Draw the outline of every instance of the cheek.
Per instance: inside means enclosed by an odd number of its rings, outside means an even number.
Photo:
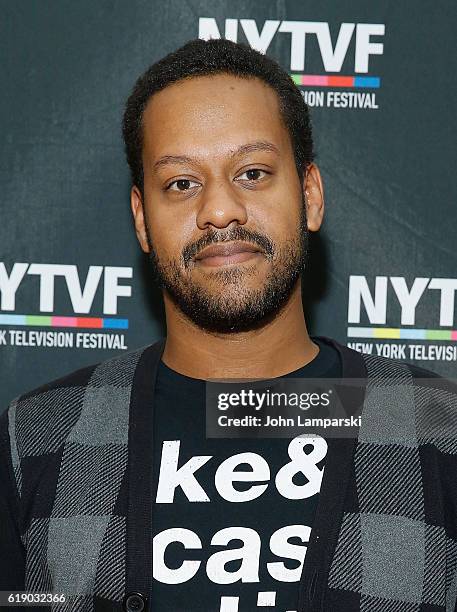
[[[291,168],[284,168],[278,173],[277,180],[269,198],[272,208],[271,213],[282,220],[283,224],[287,225],[289,219],[292,225],[298,217],[302,201],[302,188],[295,167]]]
[[[298,196],[293,194],[289,191],[273,198],[258,208],[252,218],[253,224],[259,231],[267,235],[278,245],[292,238],[296,237],[300,227],[300,216],[302,204]]]
[[[157,203],[149,208],[147,217],[150,230],[150,235],[155,251],[159,257],[170,259],[177,259],[181,254],[183,249],[192,239],[192,231],[195,227],[195,221],[193,227],[191,220],[183,218],[182,212],[174,210],[170,207],[165,207]]]

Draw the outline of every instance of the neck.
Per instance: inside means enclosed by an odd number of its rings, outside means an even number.
[[[258,329],[232,334],[217,334],[206,331],[197,326],[180,312],[165,294],[165,308],[167,328],[167,338],[162,358],[166,365],[180,373],[193,378],[248,378],[277,377],[300,368],[310,362],[319,352],[318,346],[311,341],[307,331],[301,296],[301,283],[299,279],[287,302],[275,318]]]

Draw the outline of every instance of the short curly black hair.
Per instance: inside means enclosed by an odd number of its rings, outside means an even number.
[[[312,131],[309,110],[297,86],[277,62],[243,43],[237,43],[224,39],[193,39],[152,65],[137,81],[126,103],[122,128],[126,155],[131,173],[132,181],[143,193],[144,181],[142,158],[142,121],[145,108],[151,97],[171,84],[186,78],[224,73],[246,78],[259,78],[275,90],[278,96],[281,115],[290,135],[298,174],[302,179],[305,167],[314,160]]]

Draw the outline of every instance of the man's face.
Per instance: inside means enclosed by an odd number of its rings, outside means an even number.
[[[198,326],[216,332],[234,332],[252,329],[278,313],[289,297],[305,264],[308,237],[303,191],[296,169],[290,137],[281,119],[276,92],[259,80],[239,78],[226,74],[187,79],[169,86],[152,97],[145,110],[143,122],[144,145],[143,150],[144,188],[142,203],[138,190],[132,192],[132,208],[139,204],[144,214],[144,232],[138,231],[142,220],[136,218],[137,231],[144,251],[148,251],[156,278],[175,305]]]

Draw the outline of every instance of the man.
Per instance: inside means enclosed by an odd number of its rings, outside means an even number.
[[[123,131],[132,178],[131,205],[138,240],[163,291],[167,328],[165,340],[74,373],[17,398],[1,418],[0,443],[2,479],[1,590],[60,593],[67,601],[52,603],[55,610],[197,611],[244,612],[268,608],[280,611],[454,611],[457,591],[457,564],[455,390],[430,372],[391,360],[359,354],[326,337],[309,337],[301,299],[302,273],[307,264],[308,232],[320,229],[324,208],[322,180],[314,161],[309,112],[296,86],[274,61],[245,46],[222,40],[194,40],[152,66],[137,82],[126,106]],[[286,438],[207,438],[205,428],[205,381],[212,379],[279,379],[360,379],[365,381],[361,429],[358,438],[313,436]],[[430,413],[441,428],[428,429]]]

